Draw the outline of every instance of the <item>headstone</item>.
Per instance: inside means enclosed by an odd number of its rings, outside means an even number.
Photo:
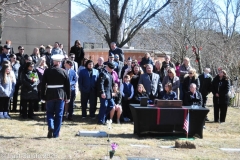
[[[136,147],[149,148],[151,146],[145,145],[132,145],[132,144],[129,146]]]
[[[240,148],[220,148],[221,150],[226,151],[236,152],[240,152]]]
[[[160,146],[160,148],[175,148],[175,146]]]
[[[107,137],[107,133],[104,131],[79,131],[77,135],[79,136],[88,137]]]

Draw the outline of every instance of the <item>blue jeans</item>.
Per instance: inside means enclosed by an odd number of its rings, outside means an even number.
[[[88,100],[90,104],[90,117],[95,117],[96,108],[97,104],[97,96],[96,91],[92,91],[88,93],[84,92],[81,92],[81,102],[82,112],[82,116],[85,117],[87,116],[87,112],[86,112]]]
[[[109,113],[115,105],[114,100],[112,99],[104,99],[100,97],[100,108],[98,118],[98,123],[104,124],[105,122],[105,118],[108,113],[109,115]]]
[[[55,137],[55,138],[59,136],[59,134],[61,126],[63,114],[64,106],[64,100],[58,99],[56,100],[51,100],[46,102],[47,118],[48,125],[48,129],[52,129],[54,130],[53,133],[53,137]]]
[[[67,116],[72,117],[73,113],[73,109],[74,103],[76,96],[75,90],[72,90],[71,92],[71,96],[69,104],[68,111],[69,115]]]

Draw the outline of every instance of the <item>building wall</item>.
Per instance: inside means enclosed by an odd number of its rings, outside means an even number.
[[[108,60],[108,54],[109,49],[85,49],[85,58],[92,58],[90,59],[96,64],[99,57],[103,57],[105,62],[106,61]],[[137,59],[139,63],[144,56],[146,52],[152,53],[151,52],[151,51],[144,50],[130,49],[123,49],[125,58],[126,60],[129,56],[130,57],[133,59]],[[153,56],[154,61],[157,60],[164,61],[165,54],[155,54],[154,58]]]
[[[69,31],[70,1],[66,1],[62,4],[56,7],[61,10],[54,13],[54,8],[52,14],[55,18],[42,15],[34,16],[35,20],[28,16],[24,18],[8,19],[6,21],[3,30],[3,36],[2,34],[3,39],[2,44],[5,44],[5,40],[11,40],[13,48],[15,53],[19,52],[17,48],[21,45],[25,47],[25,54],[32,54],[33,48],[38,47],[42,44],[47,46],[48,44],[53,45],[55,41],[63,44],[66,51],[68,51]],[[46,4],[56,4],[58,0],[40,0],[44,7]],[[35,1],[29,1],[33,3]]]

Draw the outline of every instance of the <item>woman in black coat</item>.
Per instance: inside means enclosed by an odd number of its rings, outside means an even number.
[[[128,75],[130,75],[131,79],[130,82],[133,86],[134,87],[134,91],[138,90],[137,89],[139,79],[141,74],[143,74],[143,72],[138,64],[133,67],[133,71],[129,72]]]
[[[213,101],[214,107],[214,122],[221,122],[219,123],[225,122],[226,115],[227,111],[227,108],[229,101],[228,93],[230,88],[230,82],[225,70],[219,71],[219,74],[213,79],[212,84]],[[220,113],[220,120],[219,117],[219,111]]]
[[[28,117],[27,116],[32,119],[33,118],[33,114],[34,102],[35,104],[37,100],[38,102],[38,92],[37,87],[39,83],[39,80],[37,72],[34,69],[34,63],[32,62],[27,62],[23,72],[22,71],[21,78],[21,85],[22,83],[21,90],[21,97],[23,109],[22,111],[22,115],[24,119]],[[28,107],[28,112],[27,109],[27,105]]]
[[[70,53],[74,53],[75,55],[75,60],[78,64],[78,66],[81,66],[83,59],[85,55],[83,48],[81,45],[80,41],[78,40],[76,40],[74,46],[71,47]]]
[[[190,69],[188,75],[187,73],[184,77],[183,83],[183,87],[182,88],[184,93],[186,93],[190,91],[190,84],[192,83],[196,84],[196,88],[198,92],[200,87],[200,82],[198,78],[198,76],[195,69]]]
[[[132,99],[132,103],[136,104],[140,104],[141,98],[141,97],[145,97],[149,98],[149,95],[147,94],[145,89],[143,85],[142,84],[138,84],[137,89],[134,95],[134,98]]]

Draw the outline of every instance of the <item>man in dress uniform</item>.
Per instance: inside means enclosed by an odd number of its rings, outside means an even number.
[[[113,89],[112,91],[113,83],[113,79],[111,73],[114,69],[115,67],[113,63],[112,62],[108,62],[107,66],[103,70],[99,75],[98,84],[98,89],[100,92],[100,107],[98,120],[98,124],[105,124],[105,119],[106,115],[110,112],[115,105],[114,101],[112,97],[112,95]]]
[[[60,65],[63,58],[63,56],[59,54],[52,56],[53,63],[53,67],[51,68],[46,69],[43,75],[42,79],[41,98],[43,102],[46,101],[47,118],[48,126],[48,133],[47,137],[50,138],[54,137],[55,138],[59,137],[59,131],[60,131],[63,114],[64,106],[64,102],[69,103],[70,101],[70,87],[69,78],[67,73],[64,69],[60,68]]]

